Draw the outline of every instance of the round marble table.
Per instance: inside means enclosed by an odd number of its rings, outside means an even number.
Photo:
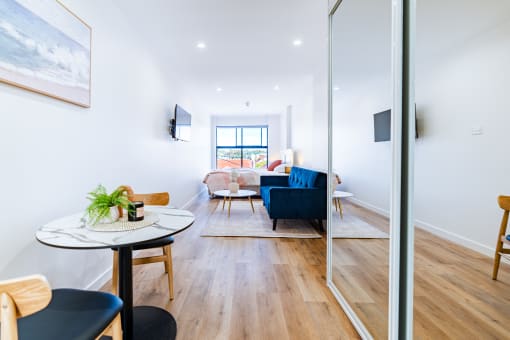
[[[48,223],[41,227],[36,234],[36,239],[43,244],[54,247],[72,249],[86,249],[119,248],[119,297],[124,301],[124,307],[122,311],[123,339],[169,339],[176,335],[176,326],[175,321],[171,314],[161,308],[146,306],[133,307],[132,276],[132,253],[133,245],[177,234],[191,226],[194,221],[194,215],[189,211],[163,207],[155,207],[145,206],[146,211],[154,212],[159,215],[159,221],[149,226],[135,230],[115,232],[94,231],[87,227],[82,213],[61,218]]]
[[[251,205],[252,210],[253,214],[255,212],[253,204],[251,197],[257,194],[255,191],[249,190],[238,190],[238,192],[234,193],[233,193],[229,190],[221,190],[213,192],[215,196],[223,197],[223,209],[222,207],[223,211],[225,207],[225,203],[228,197],[229,204],[228,205],[228,217],[230,217],[230,214],[232,198],[248,198],[249,201]]]

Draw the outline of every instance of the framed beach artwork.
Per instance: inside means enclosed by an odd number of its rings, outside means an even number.
[[[91,67],[91,28],[56,0],[0,0],[0,81],[84,107],[90,107]]]

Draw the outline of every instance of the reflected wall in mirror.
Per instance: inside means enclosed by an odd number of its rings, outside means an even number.
[[[369,333],[376,339],[384,339],[388,337],[389,247],[389,223],[388,214],[390,202],[391,167],[392,151],[389,135],[392,99],[391,58],[391,0],[343,0],[332,18],[332,170],[341,178],[341,184],[332,186],[333,196],[331,226],[332,248],[332,281]]]
[[[502,262],[496,282],[492,279],[494,251],[504,210],[498,206],[497,195],[510,195],[510,160],[508,156],[510,121],[508,102],[510,71],[510,2],[506,0],[478,1],[453,0],[447,1],[418,1],[417,14],[416,66],[416,97],[420,138],[416,141],[415,154],[415,265],[414,330],[415,338],[445,339],[508,339],[510,335],[510,262]]]

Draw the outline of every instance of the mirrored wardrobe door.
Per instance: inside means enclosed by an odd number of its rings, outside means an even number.
[[[331,213],[329,221],[331,280],[333,287],[362,335],[368,338],[383,339],[388,338],[389,260],[389,216],[391,196],[392,162],[391,125],[392,89],[392,0],[342,0],[330,18],[331,48],[331,122]]]
[[[446,2],[436,1],[419,1],[417,7],[416,63],[416,84],[417,136],[415,150],[415,246],[414,337],[437,339],[508,339],[510,335],[510,262],[503,258],[499,264],[495,260],[496,247],[510,248],[505,242],[510,230],[505,223],[504,214],[510,207],[510,199],[501,196],[510,196],[510,159],[508,155],[510,120],[508,101],[510,70],[510,2],[506,0],[478,1],[451,0]]]

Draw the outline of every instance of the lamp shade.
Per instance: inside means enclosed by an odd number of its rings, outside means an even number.
[[[283,163],[289,165],[293,165],[294,161],[294,151],[291,149],[287,149],[283,151]]]

